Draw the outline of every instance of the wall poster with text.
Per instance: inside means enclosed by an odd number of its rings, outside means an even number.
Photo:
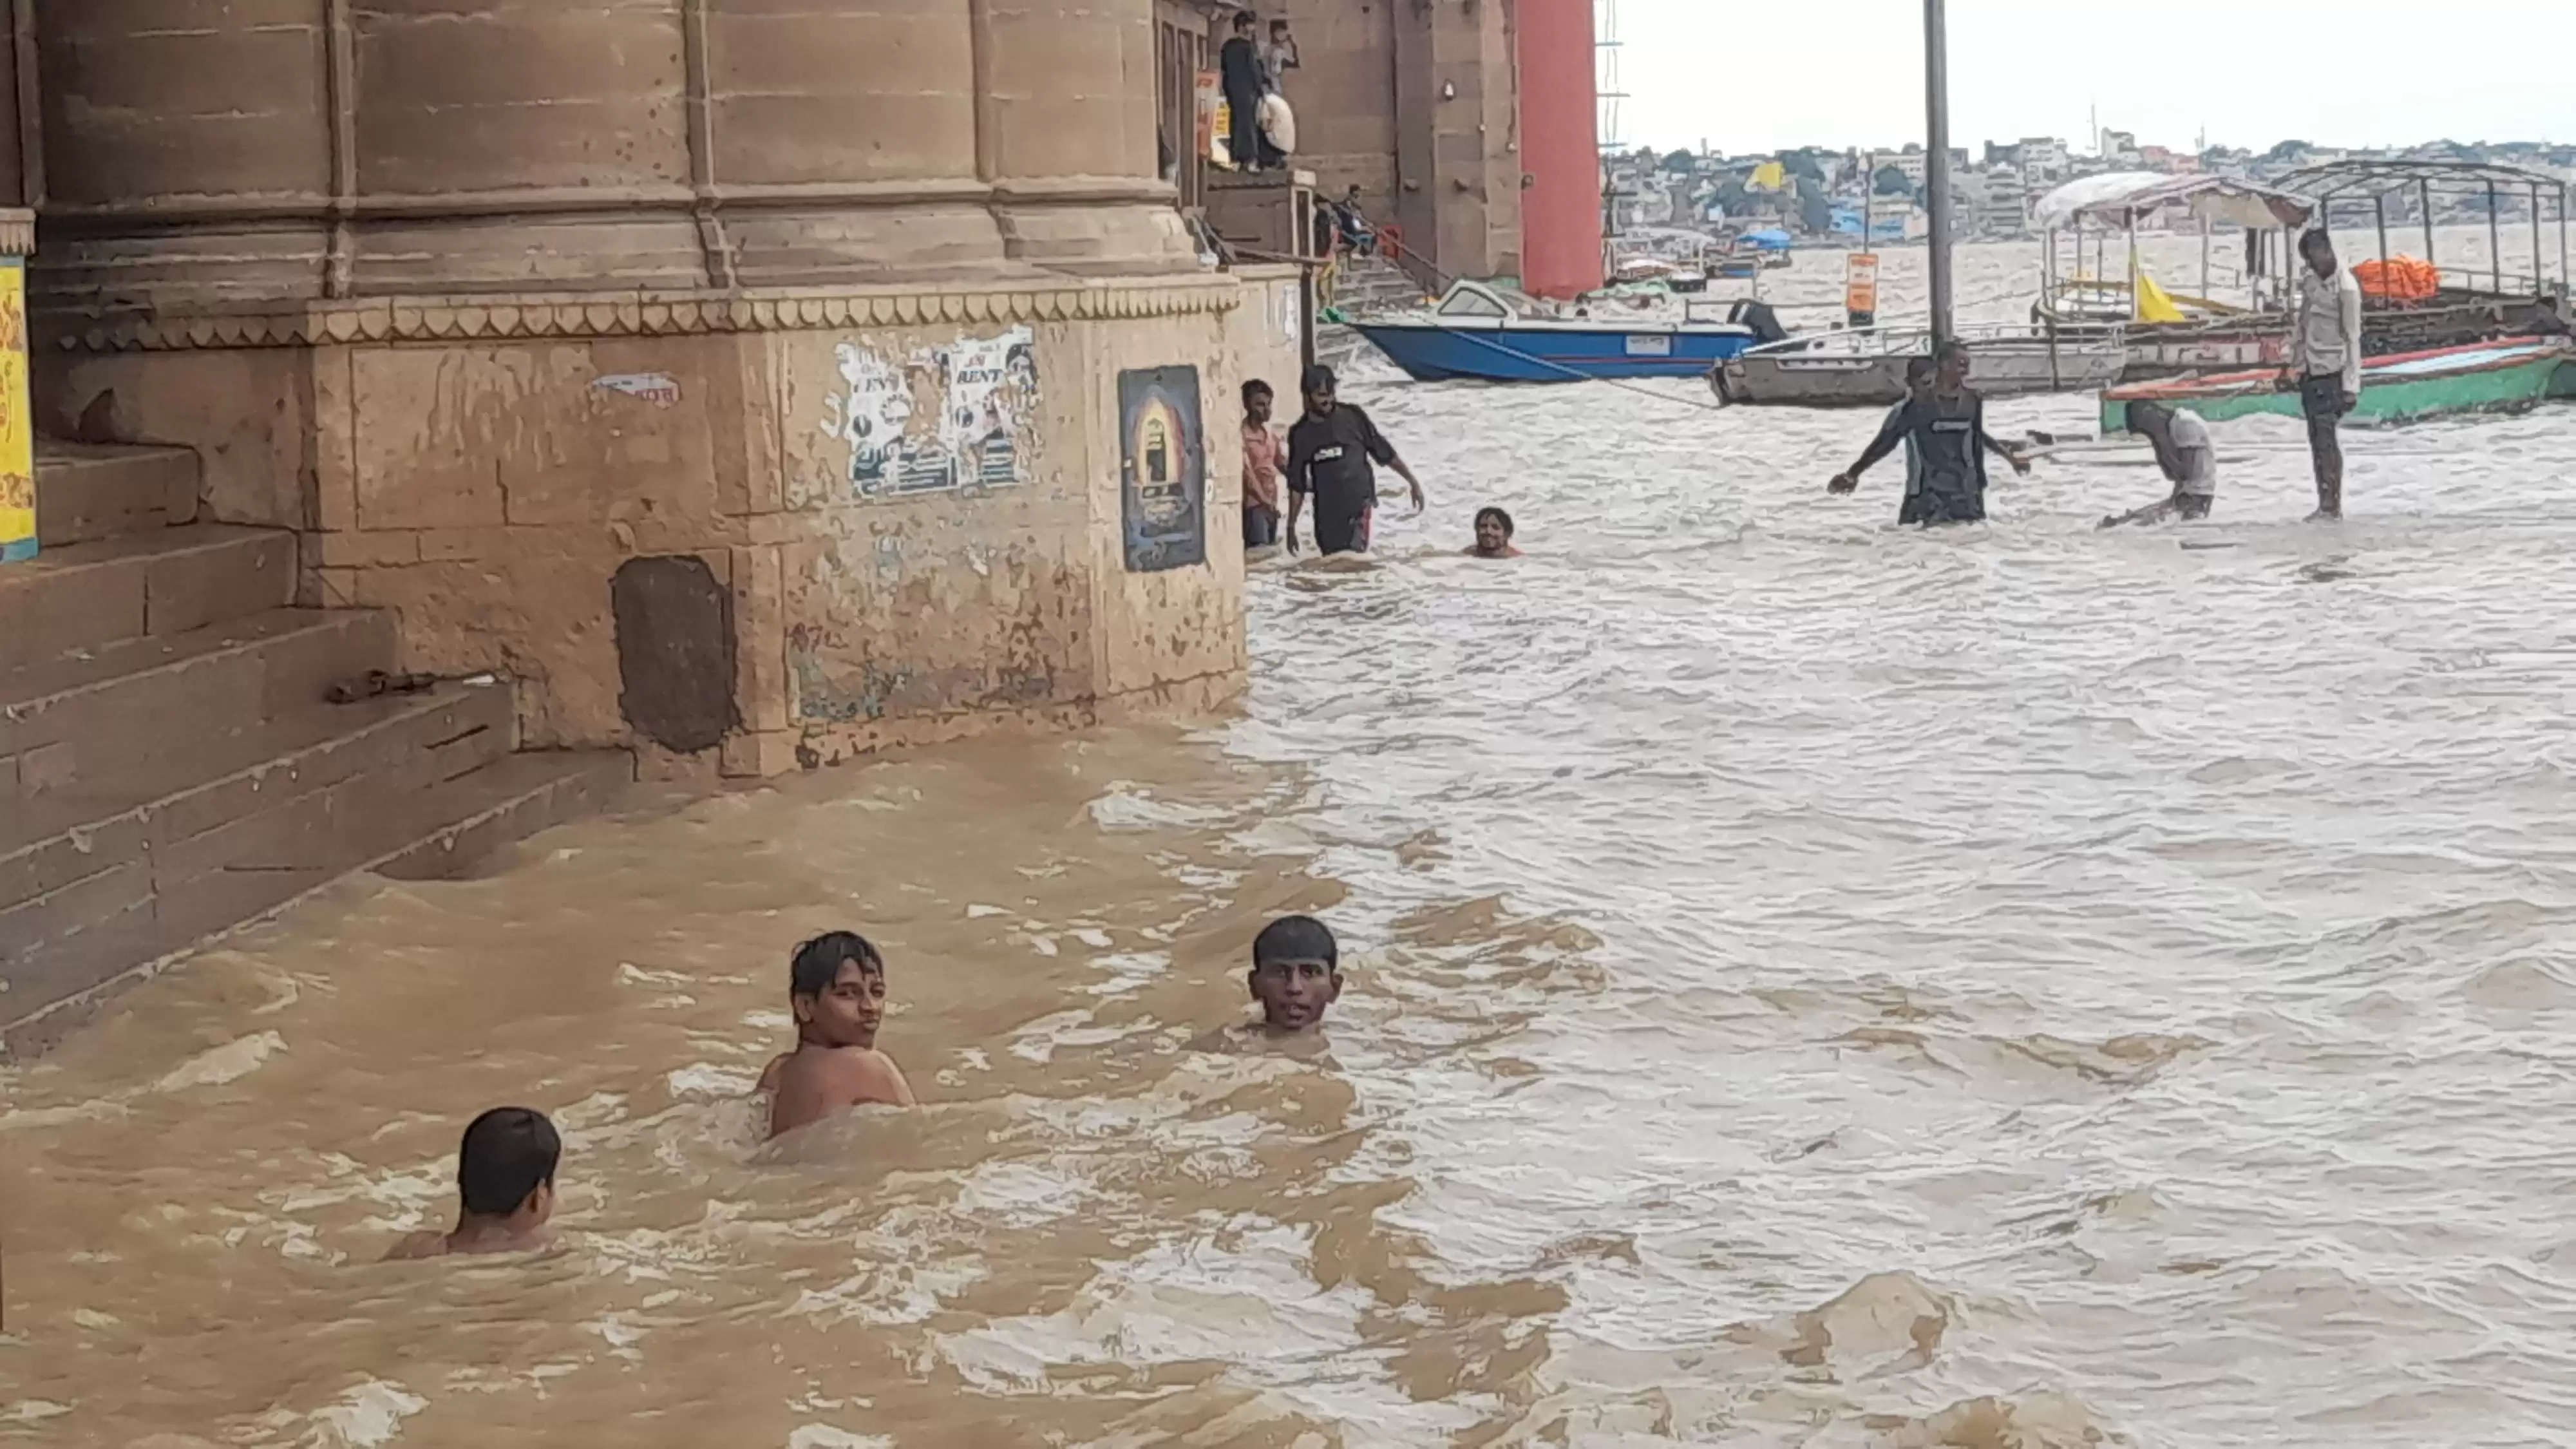
[[[1206,445],[1203,429],[1198,369],[1191,364],[1121,372],[1119,378],[1122,510],[1127,570],[1134,572],[1155,572],[1203,564],[1206,560],[1205,480]]]

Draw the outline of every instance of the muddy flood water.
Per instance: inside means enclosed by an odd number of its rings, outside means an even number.
[[[2576,408],[2354,436],[2349,522],[2314,528],[2296,422],[2221,424],[2218,514],[2207,524],[2103,535],[2092,522],[2163,491],[2139,455],[2070,455],[1994,492],[1990,525],[1926,535],[1893,527],[1901,466],[1826,498],[1873,418],[1699,411],[1700,387],[1408,388],[1370,370],[1351,384],[1434,489],[1427,519],[1387,518],[1375,565],[1255,569],[1252,688],[1240,714],[1202,726],[948,748],[548,834],[494,878],[426,886],[362,882],[139,989],[52,1056],[1,1075],[0,1443],[176,1449],[506,1446],[1792,1446],[1863,1449],[2564,1444],[2576,1421],[2576,566]],[[763,1150],[751,1084],[789,1035],[784,958],[799,937],[846,924],[887,946],[895,1004],[884,1038],[925,1101]],[[565,1129],[560,1247],[534,1258],[378,1265],[398,1235],[451,1216],[456,1133],[477,1109],[536,1105]],[[1344,936],[1350,990],[1312,1051],[1234,1041],[1250,935],[1290,909],[1321,910]],[[1490,565],[1456,557],[1480,502],[1513,510],[1528,557]],[[2084,431],[2088,400],[1999,404],[2001,425]]]

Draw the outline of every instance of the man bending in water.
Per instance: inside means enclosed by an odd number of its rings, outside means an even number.
[[[544,1247],[552,1240],[547,1228],[555,1203],[554,1181],[562,1149],[559,1136],[547,1117],[531,1109],[504,1106],[481,1113],[465,1130],[460,1145],[458,1171],[461,1207],[456,1227],[445,1234],[433,1230],[412,1235],[390,1252],[389,1259],[415,1259],[451,1255],[511,1253]]]
[[[2020,454],[1992,438],[1983,427],[1983,399],[1967,387],[1969,360],[1965,347],[1956,341],[1943,344],[1934,359],[1934,378],[1930,390],[1911,398],[1891,415],[1855,465],[1829,482],[1830,493],[1853,493],[1860,475],[1910,440],[1921,462],[1921,478],[1910,478],[1900,523],[1930,525],[1982,521],[1987,478],[1983,454],[1990,451],[2006,458],[2018,473],[2028,474],[2029,464]]]
[[[856,933],[835,930],[801,944],[791,959],[790,1004],[799,1031],[797,1049],[774,1060],[764,1073],[760,1088],[773,1093],[769,1136],[775,1137],[857,1105],[876,1104],[911,1107],[917,1102],[898,1066],[875,1045],[888,997],[886,967],[876,947]]]
[[[2105,518],[2099,526],[2107,529],[2128,524],[2155,524],[2177,516],[2194,520],[2208,517],[2213,505],[2216,480],[2213,443],[2202,419],[2189,409],[2176,410],[2154,402],[2137,402],[2128,407],[2128,427],[2148,438],[2160,469],[2174,489],[2166,499],[2122,515]]]
[[[1523,552],[1513,545],[1515,526],[1510,514],[1499,506],[1489,506],[1479,510],[1474,519],[1475,543],[1465,551],[1471,557],[1494,559],[1519,557]]]

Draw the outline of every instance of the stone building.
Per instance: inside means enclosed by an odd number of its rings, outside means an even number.
[[[1534,276],[1546,291],[1567,294],[1599,284],[1601,189],[1597,156],[1591,0],[1269,0],[1253,7],[1264,23],[1275,16],[1290,20],[1303,62],[1283,86],[1298,115],[1301,167],[1315,173],[1320,194],[1337,197],[1355,183],[1372,213],[1396,221],[1409,247],[1446,274],[1484,278]]]
[[[1,567],[0,778],[0,1021],[261,912],[350,867],[453,851],[475,830],[542,823],[563,782],[617,770],[760,777],[893,744],[1216,704],[1240,690],[1246,663],[1232,398],[1242,376],[1293,374],[1301,325],[1294,273],[1205,271],[1157,166],[1159,0],[21,0],[0,132],[0,185],[40,210],[28,301],[39,433],[40,559]],[[493,680],[471,696],[439,684],[402,743],[322,704],[328,678],[368,672]]]

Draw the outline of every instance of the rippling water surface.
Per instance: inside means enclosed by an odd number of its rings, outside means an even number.
[[[2206,525],[2102,535],[2092,520],[2162,491],[2135,455],[2072,454],[1996,491],[1989,526],[1930,534],[1895,529],[1897,469],[1825,498],[1871,418],[1699,411],[1697,387],[1411,388],[1364,376],[1352,388],[1427,476],[1433,515],[1388,521],[1376,564],[1257,568],[1252,693],[1241,717],[1205,728],[949,749],[547,835],[515,869],[480,883],[361,885],[126,996],[112,1019],[0,1082],[8,1324],[0,1343],[0,1440],[66,1445],[1116,1445],[2367,1446],[2550,1444],[2576,1424],[2576,853],[2567,719],[2576,664],[2576,409],[2354,437],[2349,523],[2314,528],[2295,422],[2223,424],[2218,516]],[[898,1007],[886,1036],[928,1103],[764,1153],[746,1091],[786,1035],[784,953],[799,936],[842,924],[887,943]],[[401,1231],[444,1221],[460,1124],[503,1100],[545,1107],[566,1129],[561,1249],[532,1260],[372,1265]],[[1351,987],[1319,1051],[1246,1050],[1230,1040],[1250,933],[1286,909],[1322,909],[1349,943]],[[1515,512],[1529,557],[1491,565],[1454,556],[1483,501]],[[2006,426],[2084,430],[2088,402],[2001,404]]]

